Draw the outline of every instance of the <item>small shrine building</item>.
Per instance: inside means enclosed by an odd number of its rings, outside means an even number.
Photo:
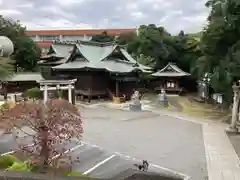
[[[157,78],[158,81],[161,81],[157,84],[160,85],[154,89],[158,91],[160,91],[163,87],[167,93],[168,92],[178,93],[182,92],[182,88],[180,85],[180,80],[181,78],[186,76],[190,76],[190,74],[180,69],[176,64],[172,63],[168,63],[165,67],[158,71],[152,74],[151,75]]]

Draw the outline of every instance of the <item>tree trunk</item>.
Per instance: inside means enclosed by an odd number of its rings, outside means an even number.
[[[40,145],[41,143],[41,149],[42,147],[40,154],[40,171],[44,171],[43,172],[47,169],[45,168],[48,168],[49,152],[50,150],[48,146],[48,132],[45,128],[44,126],[43,129],[43,130],[39,132],[40,134],[41,141]]]
[[[7,89],[6,84],[3,84],[3,91],[4,101],[7,101]]]

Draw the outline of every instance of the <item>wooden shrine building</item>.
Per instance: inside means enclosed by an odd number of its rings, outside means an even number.
[[[86,97],[89,99],[92,97],[110,97],[112,98],[125,96],[128,100],[136,87],[139,80],[139,75],[142,73],[149,72],[150,68],[137,63],[125,49],[123,46],[120,46],[113,42],[105,43],[78,41],[76,42],[59,42],[52,45],[48,54],[42,58],[40,64],[43,69],[51,68],[51,70],[48,69],[49,76],[43,78],[54,79],[77,79],[75,86],[75,92],[77,96]]]
[[[180,85],[180,81],[182,77],[186,76],[190,76],[190,74],[186,72],[185,72],[179,68],[176,64],[172,63],[168,63],[165,67],[158,71],[152,74],[152,76],[156,77],[159,82],[160,80],[160,85],[154,89],[158,90],[156,91],[160,91],[163,87],[167,93],[168,92],[178,93],[182,92],[182,88]]]
[[[40,73],[36,72],[18,72],[13,74],[12,75],[7,77],[4,79],[4,83],[2,83],[4,87],[8,93],[14,93],[19,92],[17,93],[23,92],[34,87],[36,87],[40,85],[36,82],[43,79],[42,75]]]

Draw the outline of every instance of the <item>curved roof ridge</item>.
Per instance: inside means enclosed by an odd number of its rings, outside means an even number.
[[[97,46],[95,45],[100,46],[108,46],[115,45],[116,43],[115,41],[107,42],[99,42],[91,41],[77,40],[73,41],[75,40],[71,41],[54,41],[53,44],[69,45],[78,44],[92,45]]]
[[[176,77],[181,76],[190,76],[191,74],[186,72],[182,70],[174,63],[169,62],[165,67],[156,72],[151,75],[154,76],[160,76],[158,77],[165,76],[163,77],[174,76]],[[176,72],[166,72],[164,71],[169,69],[169,68],[175,71]]]

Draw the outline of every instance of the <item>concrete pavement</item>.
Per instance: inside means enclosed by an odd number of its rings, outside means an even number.
[[[84,140],[98,145],[112,152],[118,152],[139,159],[146,159],[152,163],[190,176],[195,180],[204,180],[207,175],[207,169],[203,137],[201,124],[197,124],[193,122],[179,120],[179,119],[147,111],[143,112],[131,112],[112,108],[102,107],[96,107],[94,108],[83,108],[81,110],[84,122]]]
[[[67,143],[63,143],[60,148],[64,147],[71,150],[67,153],[73,161],[73,167],[73,171],[81,172],[90,176],[95,177],[106,179],[107,178],[111,178],[129,169],[129,168],[136,169],[135,164],[139,164],[142,162],[133,158],[127,157],[118,153],[114,152],[109,152],[98,146],[89,144],[88,143],[80,142],[76,140],[72,140],[72,141]],[[1,155],[6,154],[12,153],[11,148],[15,147],[13,138],[10,134],[4,137],[8,140],[7,144],[0,140],[0,145]],[[182,177],[182,175],[177,174],[168,170],[162,168],[155,165],[150,164],[148,172],[155,172],[160,173],[165,176],[176,177]],[[2,147],[7,147],[5,149]],[[75,162],[74,160],[79,160]]]
[[[225,131],[225,130],[228,125],[220,122],[203,119],[195,119],[175,113],[170,114],[166,111],[158,112],[167,116],[172,116],[181,120],[194,122],[202,125],[203,136],[204,140],[205,154],[207,162],[208,176],[208,180],[240,180],[240,161]]]
[[[84,140],[90,142],[81,146],[77,142],[73,142],[64,146],[71,149],[78,146],[80,146],[69,154],[74,158],[79,157],[80,163],[74,164],[74,169],[88,174],[94,176],[94,174],[104,178],[112,176],[127,168],[140,161],[131,157],[148,160],[152,163],[150,171],[160,171],[163,173],[174,174],[174,172],[180,172],[188,175],[194,180],[231,180],[238,180],[240,175],[239,160],[229,140],[224,131],[226,125],[221,123],[216,123],[209,120],[195,119],[180,115],[174,112],[163,111],[149,106],[143,107],[149,111],[137,112],[126,111],[126,107],[116,109],[112,107],[95,106],[90,108],[86,107],[81,109],[85,129]],[[0,152],[3,153],[15,147],[14,143],[7,139],[0,140]],[[98,144],[94,146],[90,144]],[[118,169],[116,173],[114,169]],[[173,169],[172,173],[169,169]]]
[[[160,110],[150,106],[145,106],[145,110],[156,113],[156,114],[163,115],[167,118],[167,117],[171,117],[179,120],[180,121],[190,122],[201,125],[201,130],[203,135],[205,154],[205,158],[207,162],[207,169],[208,173],[205,179],[212,180],[240,180],[240,162],[238,157],[229,139],[224,131],[227,125],[223,123],[204,119],[195,119],[191,117],[184,116],[176,112],[171,112],[164,110]],[[128,110],[128,108],[110,104],[108,107],[114,109],[119,109]],[[196,177],[192,179],[202,179],[200,176]],[[191,157],[195,157],[192,154]]]

